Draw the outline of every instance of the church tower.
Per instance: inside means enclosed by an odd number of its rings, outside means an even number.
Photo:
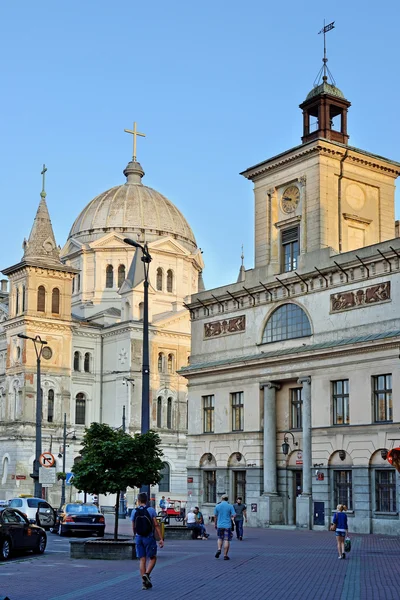
[[[29,340],[19,338],[20,334],[35,338],[39,336],[46,341],[42,354],[42,376],[41,381],[43,406],[42,435],[42,450],[49,449],[51,438],[61,426],[63,415],[66,411],[69,420],[69,380],[71,372],[71,303],[72,279],[77,271],[61,262],[46,202],[46,195],[44,187],[45,166],[43,172],[43,187],[39,205],[29,238],[23,245],[24,252],[21,262],[2,271],[10,280],[8,320],[5,324],[7,347],[7,356],[5,390],[6,396],[2,411],[2,429],[7,431],[8,440],[12,439],[12,435],[22,434],[22,442],[7,442],[11,462],[9,467],[12,472],[26,477],[26,491],[31,492],[32,486],[28,465],[32,463],[34,452],[36,408],[36,356],[34,344]]]

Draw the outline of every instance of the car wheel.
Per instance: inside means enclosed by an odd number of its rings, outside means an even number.
[[[40,535],[39,538],[37,545],[33,552],[36,554],[43,554],[46,548],[46,545],[47,541],[45,536],[44,535]]]
[[[65,534],[65,532],[61,524],[60,524],[58,528],[58,535],[60,536],[64,536]]]
[[[0,548],[0,560],[4,560],[2,561],[8,560],[11,554],[11,542],[9,538],[4,538],[1,543]]]

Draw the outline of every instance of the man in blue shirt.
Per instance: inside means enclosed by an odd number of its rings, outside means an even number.
[[[218,558],[221,554],[222,545],[224,542],[224,560],[229,560],[228,551],[229,553],[230,542],[232,538],[232,524],[236,513],[233,507],[228,501],[228,497],[225,493],[221,498],[221,502],[214,508],[215,524],[215,528],[217,529],[218,545],[218,549],[214,557]]]
[[[140,573],[142,577],[143,589],[150,589],[152,585],[150,578],[150,574],[155,566],[157,558],[157,545],[154,533],[155,530],[159,539],[159,545],[161,549],[164,545],[155,509],[147,506],[148,499],[146,493],[140,493],[138,496],[138,505],[131,515],[133,533],[135,537],[136,551],[137,558],[140,559]]]

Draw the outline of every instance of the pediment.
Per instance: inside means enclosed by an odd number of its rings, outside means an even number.
[[[185,256],[189,256],[192,254],[172,237],[164,237],[159,240],[150,243],[149,248],[150,252],[153,250],[168,253],[168,254],[173,253],[174,255],[179,254]]]
[[[81,250],[85,245],[80,242],[79,241],[72,238],[66,242],[60,253],[60,257],[63,258],[69,255]]]
[[[112,249],[119,248],[124,248],[125,250],[128,248],[127,244],[123,241],[125,236],[118,234],[114,232],[110,232],[102,237],[91,242],[88,246],[94,250],[108,248]]]
[[[159,319],[157,314],[153,315],[153,324],[158,327],[168,329],[171,325],[175,325],[181,322],[189,322],[189,312],[185,309],[179,311],[171,311],[167,313],[163,313],[159,315]]]

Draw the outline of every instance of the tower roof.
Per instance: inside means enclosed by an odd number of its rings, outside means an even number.
[[[29,260],[29,262],[35,261],[46,264],[44,266],[59,266],[62,264],[60,260],[60,252],[57,246],[49,214],[45,198],[45,194],[42,193],[39,205],[28,241],[25,240],[23,246],[24,250],[23,261]]]
[[[315,85],[313,89],[307,94],[306,101],[307,101],[315,97],[320,95],[327,94],[340,98],[345,99],[345,97],[342,91],[334,85],[327,82],[328,81],[323,81],[320,85]]]

